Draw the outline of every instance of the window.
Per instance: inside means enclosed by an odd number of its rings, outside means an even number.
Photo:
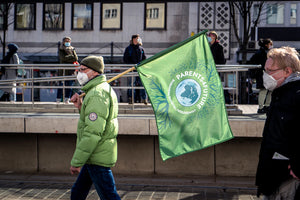
[[[110,15],[111,10],[110,9],[106,9],[105,11],[105,15],[104,18],[106,19],[111,18]]]
[[[259,4],[255,4],[253,8],[253,18],[254,20],[257,19],[259,12]]]
[[[284,4],[280,4],[274,3],[276,4],[271,4],[267,5],[267,24],[283,24],[284,22]]]
[[[144,28],[147,29],[166,29],[166,3],[146,3],[145,6],[145,21]]]
[[[117,9],[112,9],[111,19],[112,18],[116,18],[117,16]]]
[[[64,28],[64,4],[44,4],[44,18],[43,29],[46,30],[63,30]]]
[[[116,9],[106,9],[105,12],[105,16],[104,17],[105,19],[109,19],[116,18],[118,14],[118,10]]]
[[[120,3],[114,3],[110,4],[108,3],[104,3],[102,4],[101,5],[101,11],[102,15],[101,20],[101,26],[100,24],[101,29],[122,29],[122,17],[121,19],[122,13],[122,4]]]
[[[93,8],[92,4],[72,4],[72,29],[83,30],[92,30],[93,24]]]
[[[26,30],[35,29],[35,19],[36,11],[35,13],[36,7],[35,9],[35,4],[16,4],[15,9],[15,29],[21,29]]]
[[[297,22],[297,4],[291,4],[290,17],[290,24],[296,24]]]
[[[151,9],[147,9],[147,19],[158,19],[159,15],[159,8],[149,8]]]

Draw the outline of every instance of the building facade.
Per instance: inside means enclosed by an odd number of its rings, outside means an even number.
[[[207,15],[199,18],[199,10],[203,3],[195,2],[172,2],[154,3],[138,2],[104,3],[97,2],[91,3],[39,3],[33,3],[21,4],[17,3],[12,5],[9,15],[10,24],[8,28],[6,39],[7,43],[13,42],[19,45],[21,54],[31,60],[39,58],[46,61],[50,57],[56,56],[58,44],[64,36],[70,36],[77,53],[82,56],[92,54],[122,56],[124,49],[129,43],[132,34],[140,33],[147,56],[153,55],[189,37],[193,31],[193,34],[205,29],[218,29],[217,24],[209,27],[202,27],[202,22]],[[226,42],[229,42],[229,19],[226,24]],[[229,59],[229,44],[225,53]],[[219,3],[209,3],[210,6],[219,6]],[[3,23],[3,16],[0,16],[0,28]],[[213,13],[208,15],[212,18],[217,13]]]
[[[9,11],[9,25],[6,38],[6,43],[13,42],[19,45],[21,55],[26,59],[32,62],[57,62],[57,53],[58,45],[64,36],[71,36],[72,44],[76,49],[77,54],[82,57],[88,55],[102,55],[108,58],[117,57],[121,60],[124,50],[129,43],[132,34],[140,34],[146,54],[149,57],[189,37],[194,33],[204,30],[215,30],[219,35],[220,41],[223,46],[226,59],[231,63],[236,62],[235,53],[238,47],[230,21],[230,9],[227,2],[163,2],[159,3],[139,2],[119,2],[113,3],[101,2],[79,3],[65,2],[61,3],[41,2],[27,3],[12,3],[12,7]],[[253,28],[251,40],[254,44],[260,38],[270,38],[274,40],[274,47],[288,45],[300,48],[300,40],[298,36],[300,23],[300,5],[299,1],[285,1],[275,2],[265,2],[258,27]],[[0,14],[0,36],[3,37],[3,26],[4,16]],[[256,14],[257,9],[254,5],[252,15]],[[252,44],[251,48],[258,47]],[[0,4],[2,9],[5,4]]]

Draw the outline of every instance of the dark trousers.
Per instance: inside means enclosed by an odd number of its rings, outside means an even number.
[[[65,98],[71,98],[72,96],[72,89],[66,88],[65,91]],[[57,97],[58,99],[62,99],[63,93],[63,89],[61,88],[59,88],[57,93]],[[65,86],[72,86],[74,83],[75,82],[71,80],[71,81],[69,80],[67,81],[65,81]],[[60,82],[60,86],[63,86],[63,84],[64,83]]]
[[[113,175],[111,169],[109,168],[96,165],[91,165],[85,164],[82,168],[78,176],[76,181],[73,186],[71,190],[71,200],[82,200],[86,199],[87,196],[92,185],[93,183],[94,185],[96,190],[101,200],[120,200],[120,198],[118,194],[116,189]]]
[[[135,89],[134,92],[134,98],[135,102],[141,102],[143,100],[147,99],[147,95],[145,89]],[[143,86],[142,82],[140,78],[141,77],[136,77],[134,82],[133,85],[134,86]],[[128,98],[132,98],[132,89],[129,89],[127,94],[128,96]],[[128,86],[131,86],[131,76],[128,80]]]

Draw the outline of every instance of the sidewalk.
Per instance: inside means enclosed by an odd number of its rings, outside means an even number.
[[[256,190],[253,184],[254,178],[220,177],[216,178],[212,177],[160,177],[156,176],[142,177],[131,177],[117,175],[115,178],[116,180],[118,192],[122,200],[224,200],[258,200],[255,194]],[[5,200],[10,200],[21,199],[27,200],[31,199],[34,200],[44,199],[49,200],[66,200],[70,198],[70,188],[77,177],[64,175],[44,175],[36,174],[30,175],[0,174],[0,199]],[[90,200],[98,200],[99,198],[94,188],[92,188],[87,199]]]

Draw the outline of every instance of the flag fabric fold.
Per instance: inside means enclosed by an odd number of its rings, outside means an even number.
[[[206,38],[206,30],[194,36],[167,49],[143,61],[137,66],[137,70],[150,99],[152,106],[154,110],[159,137],[159,145],[161,157],[164,160],[201,149],[229,140],[233,137],[228,121],[221,81],[217,72],[209,44]]]

